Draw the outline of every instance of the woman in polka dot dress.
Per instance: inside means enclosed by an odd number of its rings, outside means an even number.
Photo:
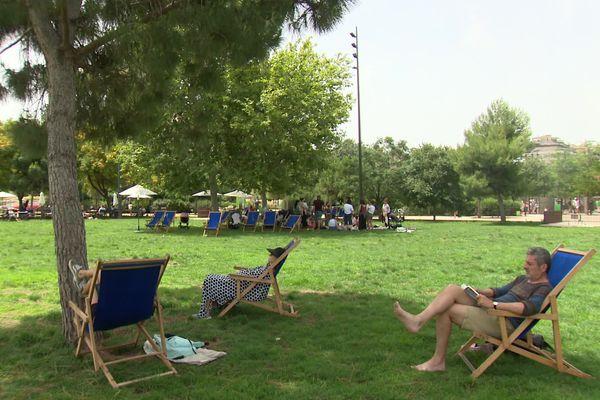
[[[199,319],[210,319],[210,311],[215,306],[224,306],[233,300],[236,296],[236,281],[227,275],[222,275],[210,274],[205,279],[203,283],[202,300],[199,312],[193,316]],[[284,248],[279,247],[272,249],[267,249],[270,254],[266,265],[248,269],[239,270],[236,274],[252,277],[258,277],[280,256],[285,252]],[[267,297],[270,285],[264,284],[258,284],[244,297],[250,301],[259,301],[263,300]],[[248,286],[249,282],[241,282],[241,290],[243,290]]]

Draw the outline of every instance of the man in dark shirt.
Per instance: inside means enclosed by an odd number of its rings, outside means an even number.
[[[409,332],[416,333],[432,318],[437,317],[436,324],[436,346],[434,355],[427,361],[414,367],[419,371],[445,371],[445,357],[452,328],[452,322],[469,331],[479,331],[495,337],[500,337],[500,329],[497,317],[488,314],[486,309],[492,308],[507,311],[524,316],[538,313],[545,298],[552,288],[548,280],[547,274],[551,266],[551,255],[546,249],[538,247],[529,248],[524,265],[526,274],[518,277],[512,282],[502,287],[496,288],[477,289],[479,295],[474,299],[468,296],[460,286],[450,285],[443,290],[421,313],[414,315],[404,310],[397,301],[394,305],[394,313]],[[511,318],[508,328],[509,334],[520,323],[521,319]]]
[[[322,223],[323,209],[324,203],[321,199],[319,195],[313,202],[314,213],[316,225],[315,223],[315,229],[320,229],[321,223]]]

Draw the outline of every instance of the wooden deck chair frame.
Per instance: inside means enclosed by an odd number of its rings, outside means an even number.
[[[559,318],[557,297],[573,277],[589,260],[595,253],[595,249],[584,252],[568,249],[560,244],[552,253],[553,258],[557,251],[583,256],[575,265],[551,291],[544,300],[541,309],[547,311],[525,317],[505,311],[491,309],[487,310],[488,314],[498,316],[501,330],[501,339],[478,332],[474,332],[470,339],[462,345],[457,354],[472,372],[471,377],[475,379],[485,372],[504,352],[510,351],[555,369],[562,373],[566,373],[578,377],[590,378],[590,375],[578,369],[564,359],[563,350],[559,326]],[[529,330],[534,323],[541,320],[552,320],[552,325],[555,353],[542,349],[533,344],[532,335]],[[476,368],[466,356],[472,345],[480,341],[484,341],[497,346],[496,350]],[[510,324],[509,317],[525,318],[523,322],[509,335],[506,324]],[[526,333],[526,340],[521,338]]]
[[[154,303],[155,310],[154,314],[157,320],[161,339],[161,343],[166,343],[162,310],[158,290],[161,279],[170,257],[166,256],[165,258],[151,259],[141,259],[106,261],[97,260],[96,269],[91,280],[91,289],[85,300],[85,311],[81,310],[73,301],[69,301],[69,306],[74,314],[74,323],[77,331],[78,337],[75,353],[76,357],[86,352],[92,353],[95,372],[100,368],[113,388],[118,388],[149,379],[178,373],[167,358],[166,348],[160,349],[156,344],[144,325],[145,321],[140,321],[135,324],[137,329],[133,341],[126,343],[108,347],[102,347],[97,343],[96,332],[94,326],[94,308],[92,304],[92,300],[97,291],[97,286],[101,272],[108,267],[113,271],[146,268],[148,263],[160,265]],[[130,361],[143,359],[150,357],[157,357],[169,371],[146,376],[140,378],[119,382],[115,380],[109,369],[109,365]],[[137,346],[142,335],[147,339],[154,351],[150,353],[123,357],[108,361],[104,361],[100,352],[129,346]]]
[[[208,219],[205,225],[204,229],[203,236],[208,236],[208,232],[213,231],[215,232],[215,236],[218,236],[220,230],[222,213],[218,211],[210,211],[209,214]],[[214,214],[219,214],[219,219],[216,228],[208,228],[209,224],[211,220],[211,215],[216,215]]]
[[[256,231],[256,229],[260,216],[258,211],[250,211],[247,216],[249,222],[251,214],[256,216],[254,222],[254,224],[248,224],[248,222],[242,224],[244,232],[246,229],[246,227],[253,228],[253,231]]]
[[[228,224],[228,220],[231,214],[231,211],[227,210],[226,211],[222,211],[221,214],[220,225],[227,229],[229,228]]]
[[[264,216],[263,217],[263,223],[261,227],[261,228],[264,233],[265,227],[265,226],[268,228],[272,228],[272,230],[274,233],[277,225],[277,213],[274,211],[266,211]],[[267,216],[267,213],[269,213],[269,215],[274,215],[274,220],[272,225],[265,225],[265,221]]]
[[[236,298],[229,303],[217,316],[222,317],[228,313],[232,308],[241,303],[248,304],[271,312],[290,317],[298,317],[299,315],[293,304],[283,302],[277,279],[274,269],[300,244],[300,238],[294,238],[287,247],[284,253],[276,259],[272,265],[256,278],[248,276],[236,274],[229,274],[229,276],[236,281]],[[273,293],[272,297],[267,297],[266,301],[272,305],[266,304],[262,302],[258,302],[246,300],[245,297],[257,284],[267,284],[271,286]],[[242,283],[249,283],[245,289],[242,289]],[[243,268],[236,267],[238,270]]]
[[[283,222],[280,227],[280,231],[284,230],[285,229],[289,229],[291,234],[295,229],[299,231],[301,229],[299,228],[301,221],[301,215],[293,214],[291,216],[290,214],[284,224]],[[296,221],[290,228],[288,225],[288,221],[291,217],[295,217]]]

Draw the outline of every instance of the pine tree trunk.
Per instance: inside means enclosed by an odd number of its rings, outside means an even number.
[[[85,227],[80,203],[77,177],[75,136],[76,126],[76,97],[75,70],[72,52],[64,49],[64,45],[43,8],[39,7],[40,3],[28,2],[29,14],[33,29],[42,47],[47,67],[48,93],[47,127],[48,133],[48,172],[50,199],[55,239],[55,250],[57,263],[63,334],[66,340],[73,343],[77,336],[73,321],[73,314],[68,306],[69,299],[81,305],[83,305],[68,268],[68,261],[72,260],[87,267]]]

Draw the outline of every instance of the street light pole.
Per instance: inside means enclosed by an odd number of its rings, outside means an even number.
[[[364,200],[363,193],[363,180],[362,157],[362,152],[361,129],[361,113],[360,90],[359,63],[358,33],[358,28],[356,27],[354,32],[349,33],[354,39],[352,46],[355,50],[353,56],[356,60],[356,66],[352,68],[356,69],[357,89],[358,120],[358,151],[359,173],[359,201]]]

